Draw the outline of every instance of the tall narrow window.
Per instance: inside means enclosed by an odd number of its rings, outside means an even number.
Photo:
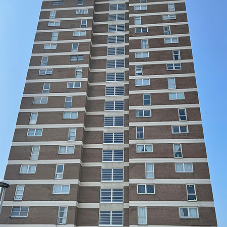
[[[41,66],[46,66],[48,62],[48,57],[42,57],[41,62]]]
[[[75,78],[82,78],[82,68],[76,68],[75,73]]]
[[[55,179],[63,179],[64,165],[65,164],[60,164],[56,165]]]
[[[57,224],[58,223],[59,224],[66,224],[67,219],[67,215],[68,207],[59,207],[58,218]]]
[[[141,40],[141,48],[144,49],[149,48],[148,43],[148,39],[143,39],[145,40]]]
[[[43,89],[42,93],[49,93],[50,87],[50,83],[44,83]]]
[[[68,141],[75,141],[76,137],[76,129],[75,128],[71,128],[70,130],[69,128]]]
[[[78,50],[78,48],[79,44],[77,43],[73,43],[72,46],[72,51],[73,51],[77,52]]]
[[[140,25],[141,23],[141,17],[135,17],[134,20],[134,24],[136,25]]]
[[[54,19],[56,15],[56,11],[50,11],[49,19]]]
[[[57,41],[58,39],[58,34],[60,33],[56,32],[53,32],[52,35],[51,41]]]
[[[24,189],[25,186],[23,185],[17,185],[15,193],[14,200],[21,201],[23,197]]]
[[[30,155],[30,160],[38,160],[40,148],[40,146],[33,146],[32,148],[31,157]]]
[[[72,97],[66,97],[65,100],[65,108],[71,108],[72,106]]]
[[[135,74],[136,76],[140,76],[143,75],[143,69],[142,65],[136,65],[135,68]]]
[[[175,7],[174,3],[172,4],[168,4],[168,11],[172,12],[175,11]]]
[[[138,139],[144,139],[144,128],[142,127],[137,127],[136,130],[136,134],[137,132],[136,137]]]
[[[197,201],[197,198],[196,194],[195,185],[186,185],[187,195],[188,202],[189,201]]]
[[[173,144],[174,158],[182,158],[183,157],[182,150],[182,145],[180,144]]]
[[[145,175],[146,179],[153,179],[154,177],[154,164],[152,163],[145,163]]]
[[[38,116],[38,113],[31,113],[29,124],[36,124]]]
[[[180,53],[180,51],[178,50],[174,51],[173,52],[173,60],[181,60]]]
[[[138,207],[138,225],[146,225],[147,223],[147,208],[145,207]]]
[[[166,26],[162,29],[164,29],[164,35],[170,35],[171,33],[171,31],[170,26]]]
[[[83,5],[83,0],[78,0],[77,3],[77,7],[82,7]]]
[[[81,20],[81,28],[86,28],[87,26],[87,20]]]
[[[168,89],[176,89],[176,87],[175,78],[168,78]]]
[[[143,94],[143,105],[151,105],[151,99],[150,94]]]
[[[187,121],[187,118],[186,109],[178,109],[179,119],[181,121]]]

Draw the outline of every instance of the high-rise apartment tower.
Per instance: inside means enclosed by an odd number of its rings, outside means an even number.
[[[61,0],[55,1],[43,0],[39,21],[25,87],[6,171],[5,178],[12,185],[7,189],[0,219],[0,226],[52,227],[64,224],[68,227],[115,226],[135,227],[143,225],[151,227],[202,226],[217,226],[202,126],[185,4],[184,0]]]

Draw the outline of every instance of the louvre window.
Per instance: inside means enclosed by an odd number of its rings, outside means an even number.
[[[123,189],[101,189],[100,194],[100,202],[103,203],[123,203]]]
[[[108,111],[119,111],[124,110],[124,101],[106,101],[105,104],[105,110]]]
[[[100,211],[99,216],[99,226],[123,226],[123,211]]]
[[[125,43],[125,36],[108,36],[108,43]]]
[[[106,82],[124,81],[124,73],[107,73],[106,76]]]
[[[124,171],[123,169],[102,169],[101,180],[102,182],[106,182],[106,181],[110,182],[115,181],[119,182],[123,182],[124,176],[123,177]]]
[[[123,132],[121,133],[104,133],[103,138],[104,136],[103,140],[103,143],[106,144],[123,144],[124,142],[124,134]]]
[[[105,91],[105,95],[108,96],[119,96],[124,95],[124,86],[119,86],[121,87],[106,87]]]
[[[122,126],[123,128],[124,124],[124,116],[119,116],[109,117],[105,116],[104,119],[104,126],[107,127],[115,126],[116,127]]]

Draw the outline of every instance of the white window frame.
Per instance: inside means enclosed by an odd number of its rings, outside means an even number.
[[[164,44],[170,44],[175,43],[179,43],[179,41],[178,37],[172,37],[168,38],[164,38]]]
[[[60,224],[58,225],[63,224],[61,225],[66,224],[67,220],[68,207],[66,206],[67,207],[60,206],[58,212],[58,219],[57,224]],[[61,211],[61,208],[64,208],[64,211]],[[59,214],[63,213],[63,216]],[[62,220],[62,221],[59,220],[63,219]]]
[[[143,74],[143,66],[141,65],[136,65],[135,68],[135,75],[138,76],[142,76]]]
[[[43,129],[28,129],[27,134],[28,137],[38,137],[42,136],[43,130]],[[41,132],[36,132],[39,130]],[[33,133],[33,135],[30,134]],[[38,134],[42,133],[41,134],[41,135]],[[32,131],[34,130],[34,132]]]
[[[187,121],[187,116],[186,108],[181,108],[183,109],[178,109],[179,122],[180,121]],[[180,110],[184,110],[185,111],[185,115],[180,115]],[[181,116],[185,117],[186,119],[184,120],[181,119]]]
[[[57,44],[44,44],[44,50],[56,49],[57,48]]]
[[[170,12],[174,12],[175,10],[175,4],[173,3],[169,4],[168,5],[168,11]]]
[[[85,36],[86,36],[86,31],[74,31],[73,34],[74,37]],[[79,35],[76,35],[77,34]]]
[[[64,164],[57,164],[56,166],[55,175],[55,179],[63,179],[64,169]],[[61,173],[56,171],[58,171],[58,166],[63,166],[62,172]]]
[[[144,139],[144,131],[144,127],[138,126],[140,127],[136,127],[136,139],[139,140]],[[138,128],[142,128],[143,130],[141,133],[141,131],[139,132],[138,131]],[[140,136],[138,136],[138,133],[139,133],[139,134]],[[141,135],[142,134],[142,138]]]
[[[34,104],[36,105],[39,104],[37,105],[41,104],[47,104],[48,102],[48,97],[34,97],[33,105]],[[37,100],[40,99],[39,102],[40,103],[35,103],[35,100]],[[47,102],[45,103],[43,103],[42,99],[43,100],[47,100]]]
[[[145,178],[148,179],[154,179],[155,178],[154,171],[154,163],[145,163]],[[152,164],[153,166],[153,171],[147,171],[147,165],[149,165]],[[153,177],[148,177],[147,174],[149,173],[153,173]]]
[[[38,160],[39,156],[40,148],[40,146],[33,146],[32,149],[30,157],[30,160]],[[37,147],[37,151],[35,150]],[[33,158],[36,157],[38,158]],[[35,153],[36,152],[38,153]]]
[[[186,187],[187,196],[187,200],[190,202],[196,202],[197,200],[196,188],[195,184],[187,184]],[[193,194],[188,192],[188,186],[193,186],[194,188],[195,193]],[[189,200],[189,196],[191,195],[195,196],[195,200]]]
[[[135,86],[150,86],[150,79],[136,79],[135,82]],[[140,81],[141,81],[141,83],[137,83]],[[145,82],[146,81],[148,82]]]
[[[29,123],[31,125],[35,125],[37,123],[38,113],[31,113]],[[33,119],[32,119],[35,115],[36,117]]]
[[[193,173],[194,172],[193,163],[175,163],[175,172],[178,173]],[[183,164],[183,171],[176,171],[176,165],[179,164]],[[187,164],[191,164],[192,168],[192,171],[186,171],[185,165]]]
[[[137,184],[137,194],[155,194],[155,185],[153,184]],[[153,186],[154,188],[154,193],[148,193],[147,190],[147,186]],[[139,193],[139,186],[145,186],[145,193]]]
[[[52,194],[57,194],[55,195],[60,194],[58,195],[62,194],[70,194],[70,188],[70,184],[66,184],[64,185],[60,184],[56,184],[54,185],[53,186],[53,190]],[[58,193],[54,192],[55,186],[61,186],[61,192]],[[63,186],[68,186],[69,190],[68,192],[65,192],[63,193]]]
[[[149,94],[143,94],[143,101],[143,105],[148,106],[152,105],[151,104],[151,95]],[[149,95],[149,99],[150,103],[145,105],[144,103],[146,103],[144,101],[149,100],[144,98],[146,95]]]
[[[164,15],[162,16],[163,20],[176,20],[176,15],[171,14],[169,15]]]
[[[171,27],[170,26],[165,26],[163,27],[164,35],[171,35]],[[167,28],[167,29],[166,28]],[[166,29],[166,30],[165,29]]]
[[[79,15],[89,14],[88,13],[88,9],[83,9],[81,10],[76,10],[76,14]]]
[[[175,78],[167,78],[168,84],[168,89],[176,89],[176,83]],[[175,83],[171,83],[171,80],[175,81],[173,82]]]
[[[109,11],[115,11],[119,10],[125,10],[126,8],[125,2],[124,4],[111,4],[109,6]],[[116,9],[111,9],[111,7],[112,5],[116,5]],[[119,5],[124,5],[124,8],[125,9],[121,8],[123,9],[120,9]]]
[[[75,141],[76,139],[76,130],[77,132],[76,128],[69,128],[68,137],[68,141]],[[69,135],[73,133],[75,135]],[[73,130],[75,131],[72,131]],[[72,139],[72,137],[73,137],[73,138]]]
[[[168,71],[175,70],[181,70],[182,68],[181,67],[181,63],[176,63],[174,64],[166,64],[166,67]],[[170,67],[171,65],[171,69]]]
[[[125,66],[125,60],[124,59],[121,59],[117,60],[107,60],[107,69],[116,68],[124,68]],[[109,65],[111,61],[111,65],[115,66],[113,67],[108,67],[108,63]],[[120,62],[121,64],[120,63],[121,67],[116,67],[118,66],[116,65],[120,66],[119,65]]]
[[[29,207],[21,206],[16,207],[18,206],[14,206],[12,209],[10,217],[23,218],[28,217],[29,209]],[[25,216],[21,216],[20,213],[24,212],[22,213],[27,212],[27,215]],[[14,208],[20,208],[20,211],[13,211]],[[12,215],[13,212],[19,212],[19,215]],[[28,211],[23,211],[22,208],[26,208],[27,210]]]
[[[135,54],[135,58],[149,58],[149,52],[136,52]],[[142,56],[139,56],[140,55]]]
[[[45,93],[49,93],[50,87],[50,83],[44,83],[42,93],[47,94]],[[44,87],[47,86],[48,86],[48,89]]]
[[[183,158],[182,144],[173,144],[173,150],[174,158]],[[175,145],[179,145],[180,149],[180,151],[175,150]],[[176,154],[176,153],[180,152],[181,153],[181,157],[177,157]]]
[[[59,155],[64,154],[62,155],[68,154],[68,155],[76,153],[75,152],[75,146],[59,146],[58,154],[61,154]],[[68,153],[68,151],[69,147],[73,147],[73,153]],[[65,149],[65,153],[60,153],[61,149],[61,147],[64,147]]]
[[[77,3],[77,7],[83,7],[83,0],[78,0]]]
[[[180,50],[174,50],[172,51],[173,55],[173,60],[181,60]],[[179,59],[174,59],[177,57]]]
[[[71,119],[78,119],[78,112],[70,112],[66,111],[68,112],[63,112],[63,119],[68,119],[66,120]],[[64,115],[66,113],[68,113],[70,116],[69,118],[65,118]],[[77,116],[75,118],[73,117],[72,116],[74,114]]]
[[[20,174],[35,174],[36,172],[36,168],[37,166],[36,165],[21,165],[20,170]],[[26,172],[22,172],[21,173],[23,166],[27,166],[27,171]],[[32,167],[30,166],[35,167],[35,169],[34,167],[35,171],[33,172],[28,172],[30,171],[30,167]]]
[[[148,39],[142,39],[141,42],[141,49],[148,49],[149,48],[149,44]],[[144,41],[145,43],[146,44],[143,43]]]
[[[134,25],[141,25],[142,21],[142,19],[140,15],[139,17],[137,16],[135,17],[134,18]]]
[[[147,5],[142,5],[138,6],[134,6],[134,11],[136,11],[147,10]]]
[[[51,27],[56,27],[60,26],[60,21],[50,21],[52,22],[48,22],[48,26]]]
[[[124,86],[118,86],[114,87],[106,86],[105,89],[105,96],[124,96],[125,92]]]
[[[48,57],[42,57],[41,62],[41,66],[47,66],[48,62]]]
[[[198,207],[179,207],[179,217],[183,219],[185,218],[190,219],[188,218],[193,219],[198,219],[199,217],[199,212]],[[197,209],[197,217],[190,217],[190,213],[189,210],[191,209]],[[183,216],[181,216],[181,209],[188,209],[188,213],[189,215],[187,217]]]
[[[43,69],[39,70],[39,75],[42,75],[40,76],[45,75],[52,75],[53,69]],[[44,72],[44,73],[41,72],[45,71]]]
[[[189,133],[189,131],[188,126],[184,125],[185,126],[171,126],[172,130],[172,134],[185,134]],[[173,127],[179,127],[179,132],[174,132]],[[188,132],[182,132],[182,127],[186,127],[187,131]]]
[[[15,201],[22,201],[23,200],[23,196],[25,185],[17,185],[16,188],[14,198]],[[22,189],[19,189],[19,187],[22,187]]]
[[[83,28],[87,28],[87,20],[81,20],[81,26],[79,27]],[[85,22],[85,23],[84,24],[84,22]]]
[[[152,153],[153,151],[153,144],[137,144],[136,147],[136,153]],[[138,146],[143,146],[143,148],[144,146],[143,151],[139,152],[141,151],[138,151]],[[146,151],[146,146],[151,146],[151,151]]]
[[[143,27],[143,28],[135,28],[135,34],[146,33],[148,33],[148,28]],[[137,29],[140,29],[140,32],[136,32],[139,30]],[[143,29],[146,29],[146,31],[143,31]]]
[[[56,16],[56,11],[50,11],[49,19],[54,19]]]
[[[82,78],[82,70],[83,72],[82,68],[76,68],[75,71],[75,78]]]
[[[81,88],[81,82],[67,82],[67,88],[70,89],[76,89]],[[80,85],[78,86],[75,85]],[[71,86],[72,84],[72,88]]]
[[[152,114],[151,110],[136,110],[136,117],[151,117],[152,115]],[[142,111],[143,115],[142,113],[142,116],[138,116],[137,113],[137,111]],[[149,111],[150,115],[149,113],[149,116],[145,116],[145,111]]]
[[[125,19],[125,14],[109,14],[109,21],[124,21]]]
[[[58,39],[59,32],[52,32],[51,42],[52,41],[57,41]]]
[[[70,51],[74,52],[78,52],[79,44],[80,43],[72,43],[72,50]],[[74,45],[77,45],[77,48],[74,48]]]
[[[64,107],[67,108],[71,108],[72,106],[72,97],[71,96],[67,96],[66,98],[65,96],[65,102]],[[71,103],[70,107],[66,107],[66,103]],[[67,101],[67,98],[71,98],[71,101]]]
[[[110,47],[112,48],[107,48],[107,56],[121,55],[125,55],[125,47]],[[120,49],[120,53],[119,51]]]
[[[185,98],[184,92],[177,92],[173,93],[169,93],[169,100],[184,100]],[[175,97],[176,98],[171,98],[171,94],[172,96],[174,93]],[[183,93],[183,98],[178,97],[181,96],[182,96]]]
[[[147,211],[147,207],[139,207],[137,208],[138,218],[138,225],[147,225]],[[139,220],[140,216],[139,215],[139,209],[141,208],[145,208],[145,214],[146,216],[145,217],[141,217],[145,219],[145,223],[140,223]]]
[[[52,4],[50,5],[54,6],[63,5],[63,1],[52,1]]]
[[[108,44],[113,43],[125,43],[125,36],[123,35],[119,35],[117,36],[108,36]],[[112,42],[114,39],[115,37],[115,41],[113,42]]]
[[[124,32],[125,30],[125,24],[120,24],[114,25],[110,24],[112,25],[108,25],[108,32]]]

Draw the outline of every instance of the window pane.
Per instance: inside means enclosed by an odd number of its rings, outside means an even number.
[[[145,193],[145,185],[138,185],[138,193]]]

